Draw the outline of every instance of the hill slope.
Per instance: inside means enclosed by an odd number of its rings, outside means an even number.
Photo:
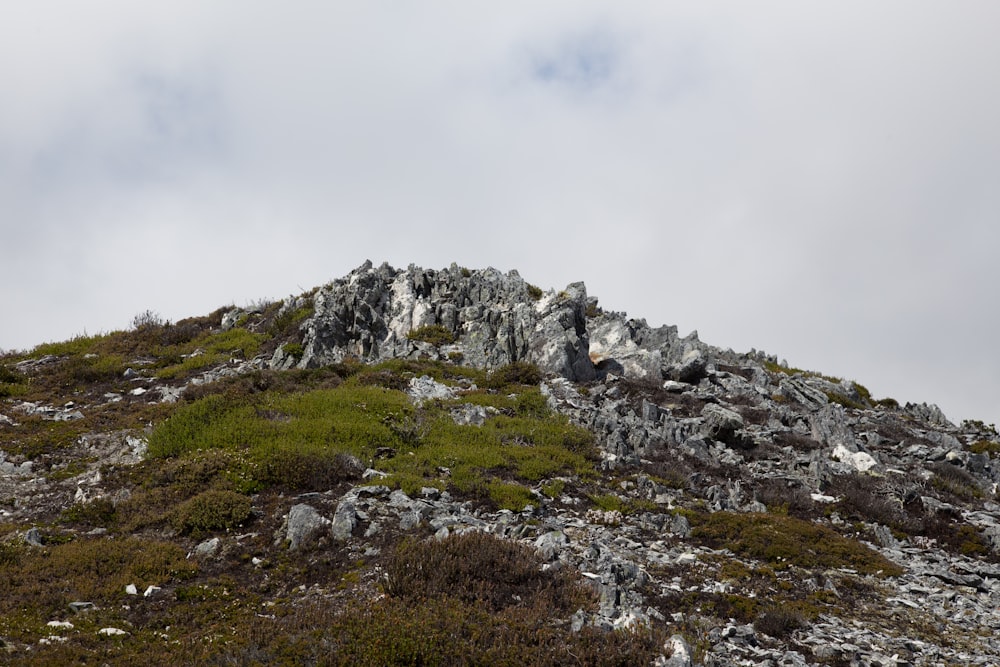
[[[254,308],[228,308],[171,325],[146,312],[126,331],[50,344],[0,357],[0,660],[13,663],[202,664],[447,664],[461,657],[484,664],[993,664],[999,659],[1000,507],[996,502],[998,435],[991,425],[949,422],[935,406],[874,399],[863,385],[780,365],[763,353],[739,354],[600,308],[581,283],[545,292],[512,273],[456,267],[435,271],[366,265],[304,295]]]

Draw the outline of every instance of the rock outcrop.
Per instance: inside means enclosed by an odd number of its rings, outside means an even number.
[[[589,344],[586,332],[587,295],[583,283],[575,283],[562,292],[541,293],[513,271],[505,275],[493,269],[472,272],[455,266],[439,271],[411,267],[399,271],[385,264],[375,269],[369,261],[344,278],[319,289],[312,298],[314,313],[302,326],[304,353],[296,360],[279,348],[271,362],[272,368],[314,367],[353,358],[369,363],[394,358],[446,358],[460,354],[463,364],[492,368],[519,361],[533,362],[542,369],[578,381],[589,381],[597,375],[589,356]],[[437,345],[420,340],[419,331],[430,326],[440,327],[454,337],[454,344]]]
[[[392,535],[418,533],[438,538],[480,530],[536,548],[546,568],[572,568],[596,592],[598,604],[566,621],[573,629],[663,627],[670,636],[656,665],[877,665],[996,664],[1000,661],[1000,463],[1000,434],[979,423],[955,425],[934,405],[875,401],[861,384],[788,368],[762,352],[735,353],[619,313],[601,310],[582,283],[543,292],[512,271],[375,267],[369,261],[343,278],[275,307],[276,318],[301,313],[292,338],[256,358],[234,358],[175,382],[130,367],[127,380],[143,392],[4,401],[0,431],[13,442],[26,419],[63,426],[87,420],[98,407],[129,400],[157,406],[216,382],[267,370],[312,369],[346,361],[427,360],[491,370],[526,361],[542,370],[541,394],[550,410],[594,435],[600,479],[534,478],[521,512],[473,502],[444,484],[403,491],[386,483],[385,459],[416,454],[383,446],[324,491],[273,498],[255,511],[274,520],[258,543],[274,552],[232,562],[266,572],[270,561],[338,551],[355,561],[376,557]],[[125,503],[130,489],[109,490],[101,465],[127,468],[144,459],[147,433],[126,429],[81,436],[62,451],[83,461],[75,467],[0,449],[0,497],[17,499],[0,508],[4,522],[26,526],[76,503]],[[453,385],[417,373],[398,384],[408,409],[445,404],[444,422],[481,430],[507,408],[461,401],[471,384]],[[735,533],[746,525],[791,526],[804,530],[795,554],[755,547]],[[857,559],[828,564],[829,543],[813,543],[805,525],[845,539],[893,572],[865,571]],[[208,540],[188,538],[190,553],[202,561],[220,563],[255,537],[225,531]],[[44,356],[17,361],[16,372],[40,379],[59,359]],[[36,550],[44,548],[44,534],[33,528],[5,535]],[[220,317],[223,331],[240,326],[248,312],[236,308]],[[711,516],[733,518],[729,536],[706,529]]]

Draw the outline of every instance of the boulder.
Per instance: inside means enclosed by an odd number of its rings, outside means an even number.
[[[289,550],[297,550],[314,538],[326,525],[330,524],[330,520],[320,515],[319,511],[307,504],[301,503],[295,505],[290,509],[283,526],[276,535],[276,539],[279,543],[283,540],[287,542]]]

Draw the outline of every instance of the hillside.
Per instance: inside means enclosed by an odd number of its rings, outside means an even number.
[[[131,329],[44,345],[0,356],[0,664],[175,664],[846,665],[993,665],[1000,660],[1000,505],[997,500],[999,436],[992,424],[951,424],[936,406],[875,397],[862,384],[789,367],[763,352],[738,353],[602,308],[581,283],[545,292],[511,271],[377,267],[367,263],[346,276],[297,297],[166,323],[151,312],[138,315]]]

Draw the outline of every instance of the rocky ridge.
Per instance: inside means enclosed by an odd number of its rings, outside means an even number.
[[[936,406],[877,401],[859,384],[787,367],[763,352],[737,353],[601,308],[580,282],[544,293],[513,272],[377,267],[368,262],[340,280],[272,307],[271,319],[294,322],[269,350],[235,356],[184,377],[167,379],[129,367],[129,390],[62,398],[61,404],[9,397],[0,407],[3,441],[14,441],[24,418],[72,424],[102,404],[172,405],[197,388],[253,373],[301,371],[358,361],[369,365],[396,359],[494,369],[527,361],[543,372],[539,387],[549,409],[593,434],[599,453],[599,482],[586,484],[571,475],[548,477],[530,485],[530,502],[518,510],[497,508],[430,484],[410,493],[379,481],[392,475],[377,459],[357,461],[359,482],[266,501],[274,527],[240,535],[224,531],[189,545],[193,558],[221,562],[250,542],[260,545],[248,568],[280,558],[279,553],[341,548],[349,561],[377,556],[387,536],[427,531],[437,539],[477,530],[529,545],[539,553],[546,569],[575,571],[597,594],[597,604],[566,619],[575,630],[659,627],[669,635],[657,665],[990,665],[1000,660],[1000,565],[1000,508],[995,497],[1000,474],[992,456],[1000,447],[996,429],[979,423],[951,424]],[[112,469],[134,466],[146,458],[147,429],[86,432],[55,457],[0,452],[0,495],[9,499],[0,512],[10,527],[45,522],[65,508],[101,498],[123,503],[130,491],[107,482]],[[474,386],[412,373],[404,387],[413,404],[451,400],[454,423],[481,428],[497,411],[462,399]],[[793,534],[791,552],[756,548],[747,522],[762,517],[772,545]],[[22,377],[41,377],[60,357],[25,355],[11,366]],[[218,330],[251,329],[260,311],[234,308],[221,314]],[[841,563],[825,557],[837,538],[865,550]],[[14,531],[27,543],[44,549],[39,533]],[[826,529],[818,543],[806,534],[806,525]],[[7,640],[11,655],[24,655],[24,645]]]

